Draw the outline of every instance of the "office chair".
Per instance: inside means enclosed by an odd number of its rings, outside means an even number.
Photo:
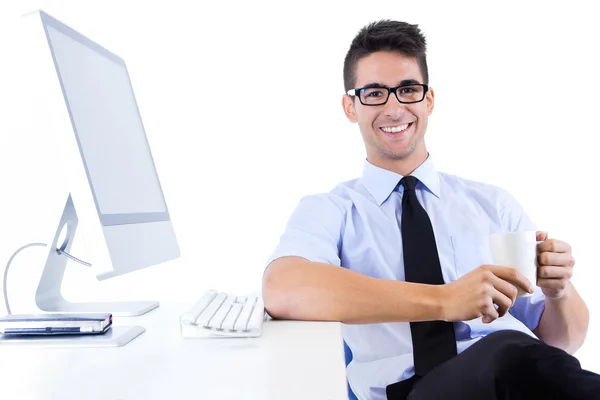
[[[344,347],[345,361],[347,367],[353,357],[352,352],[344,340],[343,345],[344,343]],[[348,396],[349,400],[358,400],[356,396],[352,391],[348,382]]]

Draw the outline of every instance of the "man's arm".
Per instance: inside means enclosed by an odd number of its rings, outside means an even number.
[[[534,332],[540,339],[551,345],[562,349],[572,354],[581,347],[586,337],[589,321],[589,312],[585,303],[570,280],[573,274],[573,269],[575,262],[569,244],[555,239],[548,239],[546,232],[537,232],[537,240],[544,241],[538,245],[538,278],[537,283],[545,295],[545,307],[538,326]]]
[[[556,299],[546,297],[545,302],[545,307],[539,325],[534,332],[540,339],[546,343],[564,350],[571,354],[580,348],[584,341],[587,333],[589,318],[589,312],[585,303],[576,290],[572,283],[568,282],[567,287],[563,296]]]
[[[429,285],[373,278],[333,265],[308,261],[302,257],[279,257],[268,266],[263,279],[263,298],[267,312],[275,318],[304,320],[337,321],[352,323],[408,322],[433,320],[460,321],[481,317],[486,324],[504,315],[515,301],[518,286],[529,292],[534,291],[527,279],[513,268],[483,265],[454,282],[443,285]]]
[[[303,320],[339,321],[346,323],[378,323],[385,322],[433,320],[441,319],[442,311],[436,286],[372,278],[341,267],[323,263],[312,262],[300,257],[282,257],[272,262],[266,270],[263,281],[263,296],[266,310],[273,318]]]

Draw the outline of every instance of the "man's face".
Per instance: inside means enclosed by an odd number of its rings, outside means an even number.
[[[411,104],[401,104],[392,92],[386,104],[375,106],[368,106],[361,104],[359,98],[344,95],[343,104],[346,115],[351,122],[358,122],[361,133],[366,147],[368,160],[373,164],[384,167],[391,161],[411,159],[425,159],[427,154],[423,138],[427,127],[428,116],[433,112],[434,97],[433,92],[430,88],[422,102]],[[395,52],[376,52],[358,61],[356,68],[356,77],[355,88],[361,88],[370,85],[378,85],[389,88],[409,83],[424,83],[417,60]]]

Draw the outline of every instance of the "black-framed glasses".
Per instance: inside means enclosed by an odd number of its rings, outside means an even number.
[[[423,101],[428,90],[428,85],[422,84],[407,84],[392,88],[384,87],[367,87],[352,89],[348,90],[347,94],[351,96],[357,96],[362,104],[368,106],[376,106],[386,104],[392,91],[400,103],[407,104],[417,103]]]

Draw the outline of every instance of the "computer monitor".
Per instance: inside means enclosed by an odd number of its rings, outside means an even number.
[[[178,258],[180,251],[125,62],[118,56],[42,11],[36,11],[23,16],[24,38],[22,51],[26,57],[30,82],[35,82],[32,89],[37,127],[31,136],[38,147],[46,146],[44,168],[55,168],[53,185],[39,201],[54,222],[46,230],[50,245],[46,262],[36,294],[36,304],[41,310],[56,312],[110,312],[116,315],[140,315],[158,306],[157,301],[139,302],[71,303],[61,296],[61,287],[71,245],[75,237],[84,239],[86,251],[75,256],[88,262],[99,280],[107,279]]]

